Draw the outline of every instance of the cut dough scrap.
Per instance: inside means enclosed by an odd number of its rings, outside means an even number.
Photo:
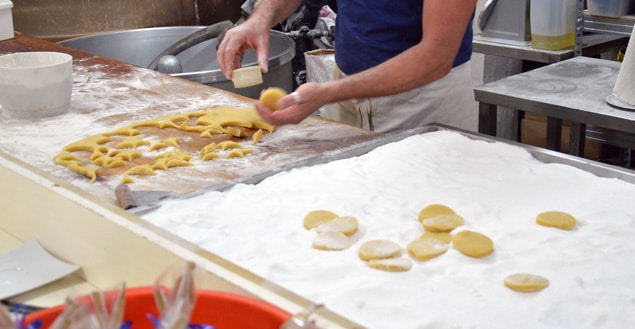
[[[401,254],[401,247],[396,243],[391,241],[385,240],[370,240],[361,245],[359,251],[359,256],[362,260],[367,261],[374,259],[379,259],[392,258],[397,256]]]
[[[376,259],[372,259],[368,261],[369,267],[380,270],[397,272],[410,270],[412,266],[412,261],[409,259],[401,257],[396,258]]]
[[[313,248],[321,250],[343,250],[349,247],[351,243],[349,238],[341,232],[335,231],[326,231],[317,235],[313,241],[312,246]]]
[[[535,274],[519,273],[508,275],[504,280],[504,284],[509,288],[516,291],[525,292],[532,292],[539,291],[545,288],[549,285],[549,280],[546,278]]]
[[[217,108],[206,112],[196,120],[196,125],[213,126],[219,126],[223,127],[230,126],[239,126],[247,128],[262,129],[271,132],[276,128],[269,124],[262,119],[254,109],[238,108]]]
[[[570,230],[574,228],[576,224],[576,220],[575,217],[567,213],[559,211],[548,211],[539,214],[536,219],[536,223],[543,226],[552,227],[566,230]]]
[[[247,133],[240,129],[235,127],[230,126],[225,129],[225,131],[226,133],[235,137],[243,137],[247,136]]]
[[[116,148],[122,149],[129,148],[133,149],[143,145],[148,145],[151,143],[148,141],[144,140],[140,137],[137,135],[133,135],[135,136],[129,136],[125,137],[121,143],[117,144]]]
[[[316,227],[316,232],[320,233],[328,231],[337,231],[342,233],[348,236],[350,236],[357,232],[358,226],[358,221],[355,217],[351,216],[344,216],[335,218]]]
[[[127,173],[124,173],[122,177],[121,184],[129,184],[134,182],[134,178],[133,180]]]
[[[251,149],[235,149],[227,153],[226,158],[238,158],[243,157],[247,154],[253,153],[253,150]]]
[[[426,231],[421,235],[419,239],[435,239],[444,243],[449,244],[452,242],[452,236],[450,233],[446,232],[432,232]]]
[[[453,236],[453,247],[460,252],[468,256],[478,258],[490,255],[494,249],[493,241],[488,237],[480,233],[466,230],[458,233]]]
[[[134,129],[134,127],[128,126],[121,128],[102,134],[105,136],[113,136],[117,135],[130,136],[141,134],[141,130]]]
[[[254,144],[254,145],[258,143],[262,137],[263,133],[263,131],[262,129],[258,129],[252,136],[252,144]]]
[[[155,175],[155,173],[151,166],[147,164],[143,165],[141,165],[135,166],[129,169],[125,172],[125,174],[132,175]]]
[[[226,150],[234,148],[238,148],[239,149],[243,147],[238,143],[233,141],[225,141],[218,143],[216,146],[217,149]]]
[[[135,150],[129,149],[125,149],[123,150],[113,150],[108,153],[109,158],[110,157],[115,157],[120,158],[127,161],[131,161],[142,156],[141,152]]]
[[[340,217],[332,211],[324,210],[314,210],[305,215],[304,220],[304,227],[308,230],[310,230],[317,227],[338,217]]]
[[[464,225],[464,219],[460,215],[454,214],[443,214],[423,219],[421,223],[426,231],[435,232],[449,232],[460,226]]]
[[[449,248],[449,244],[448,244],[436,239],[418,239],[420,240],[415,240],[408,244],[407,249],[410,255],[414,258],[418,260],[428,260],[438,256],[446,252]]]
[[[441,215],[450,214],[455,214],[454,210],[444,205],[440,204],[430,204],[422,209],[419,213],[418,219],[420,222],[427,218],[434,217]]]
[[[201,156],[201,160],[204,161],[208,161],[214,159],[220,158],[220,155],[215,152],[207,152]]]
[[[109,147],[102,145],[111,141],[111,138],[101,134],[98,134],[87,137],[80,141],[72,143],[66,146],[63,150],[67,152],[82,151],[88,151],[92,152],[96,150],[103,152],[107,152]]]

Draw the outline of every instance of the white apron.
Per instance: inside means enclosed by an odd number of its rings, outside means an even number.
[[[321,116],[375,132],[382,133],[404,130],[436,123],[474,132],[478,129],[478,112],[475,108],[472,82],[470,61],[452,69],[445,77],[420,87],[399,94],[387,96],[361,99],[356,99],[325,105],[320,111]],[[338,79],[346,76],[336,66],[333,73],[333,79]]]

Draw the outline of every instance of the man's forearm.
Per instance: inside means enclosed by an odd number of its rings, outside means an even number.
[[[298,8],[302,1],[303,0],[260,0],[256,3],[254,11],[250,17],[250,19],[258,20],[261,24],[267,28],[271,28],[293,13]]]

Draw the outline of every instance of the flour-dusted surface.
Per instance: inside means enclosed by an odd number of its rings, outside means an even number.
[[[14,119],[2,112],[0,118],[0,151],[70,182],[84,190],[110,201],[114,199],[113,189],[120,178],[91,185],[85,177],[72,173],[66,168],[55,164],[52,159],[65,146],[92,134],[103,133],[136,122],[162,116],[203,110],[215,107],[239,107],[249,106],[248,102],[213,89],[195,95],[184,93],[181,85],[175,84],[169,76],[152,71],[131,66],[124,72],[110,73],[107,66],[95,64],[89,59],[74,59],[74,79],[70,113],[47,118],[24,120]],[[157,97],[158,93],[170,97]]]
[[[471,328],[495,329],[520,328],[635,328],[635,208],[633,204],[635,185],[615,179],[601,178],[567,165],[541,163],[522,148],[503,143],[472,140],[459,133],[442,130],[414,136],[377,149],[363,156],[288,171],[269,178],[256,185],[238,185],[226,192],[209,192],[191,199],[171,201],[143,218],[298,294],[317,302],[353,321],[372,329]],[[359,246],[370,239],[386,239],[399,243],[404,249],[409,242],[419,237],[423,231],[416,217],[423,207],[432,203],[443,203],[464,217],[466,224],[454,232],[467,229],[485,234],[494,240],[495,251],[492,255],[479,259],[469,258],[452,249],[437,258],[423,262],[415,261],[411,271],[397,273],[370,269],[357,256]],[[316,232],[305,230],[302,223],[305,214],[318,208],[359,218],[360,231],[353,236],[353,246],[343,251],[323,251],[310,248]],[[538,293],[519,293],[506,288],[503,283],[505,276],[519,272],[538,274],[550,279],[550,286]],[[535,223],[536,214],[548,210],[571,212],[579,222],[574,230],[566,231],[540,226]]]
[[[110,203],[115,203],[114,189],[121,181],[121,175],[102,177],[92,185],[89,179],[53,162],[53,157],[67,145],[91,135],[108,132],[137,122],[176,114],[196,112],[222,107],[239,108],[254,107],[249,100],[230,93],[134,66],[101,64],[98,57],[87,57],[74,59],[74,78],[70,112],[54,117],[26,120],[13,119],[0,110],[0,151],[71,183],[82,190]],[[257,145],[252,145],[250,138],[242,143],[244,148],[254,149],[253,153],[243,158],[219,159],[212,161],[202,161],[196,153],[192,160],[193,166],[173,168],[166,171],[157,171],[156,176],[135,177],[135,181],[130,187],[135,190],[168,190],[177,195],[181,195],[230,184],[234,181],[244,179],[285,168],[296,162],[312,158],[324,152],[337,150],[375,138],[372,134],[366,133],[359,129],[311,117],[298,126],[277,128],[275,133],[265,135]],[[138,149],[145,153],[148,147],[144,146]]]

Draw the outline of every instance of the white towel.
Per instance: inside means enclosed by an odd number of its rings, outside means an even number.
[[[635,108],[635,28],[634,26],[627,48],[613,91],[612,96],[621,102],[622,102]]]

